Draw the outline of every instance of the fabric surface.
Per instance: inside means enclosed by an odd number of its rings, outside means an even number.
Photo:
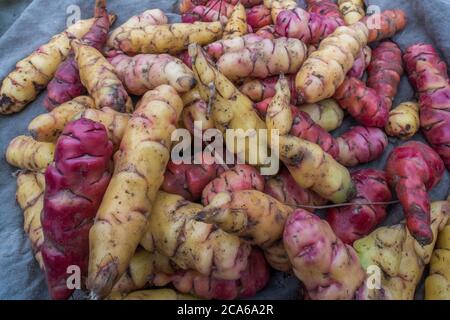
[[[45,94],[41,94],[36,100],[20,113],[9,116],[0,116],[0,212],[0,299],[49,299],[43,275],[34,259],[29,242],[22,228],[23,220],[22,213],[15,201],[16,180],[13,174],[16,170],[4,161],[6,146],[16,136],[27,132],[26,128],[31,119],[45,111],[42,102]],[[94,0],[33,0],[17,19],[8,19],[14,22],[0,38],[0,79],[4,78],[13,68],[16,62],[25,57],[42,44],[46,43],[50,37],[65,29],[66,21],[70,15],[66,10],[72,5],[78,5],[81,9],[81,18],[89,18],[92,14]],[[379,5],[382,9],[401,8],[408,13],[409,23],[406,29],[393,39],[404,49],[414,43],[421,42],[430,43],[440,50],[443,56],[450,62],[450,24],[446,22],[450,14],[450,0],[365,0],[369,5]],[[169,14],[171,21],[179,21],[179,16],[174,13],[174,1],[134,0],[109,0],[108,9],[118,14],[117,26],[132,16],[150,8],[160,8]],[[264,299],[294,299],[299,295],[298,283],[291,275],[275,274],[267,288],[255,298]],[[25,5],[20,1],[15,5],[9,0],[0,0],[1,17],[17,14]],[[447,172],[444,179],[430,194],[433,200],[443,200],[449,192],[449,177]],[[414,93],[404,76],[395,104],[414,98]],[[381,159],[361,167],[374,167],[382,169],[391,150],[401,142],[395,139],[390,139],[390,146]],[[400,205],[390,206],[390,213],[384,224],[397,223],[403,219]],[[354,122],[348,118],[343,127],[336,132],[336,136],[347,130]],[[423,289],[418,288],[417,298],[421,298]],[[420,134],[413,138],[424,141]],[[1,31],[6,30],[2,25]]]

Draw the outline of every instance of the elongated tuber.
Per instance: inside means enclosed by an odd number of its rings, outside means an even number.
[[[257,30],[263,27],[268,26],[272,24],[271,10],[266,7],[263,5],[259,5],[251,8],[246,11],[246,13],[247,23],[251,26],[253,30]]]
[[[292,208],[261,192],[256,190],[241,190],[230,193],[224,192],[218,193],[206,207],[196,215],[196,220],[214,224],[226,232],[239,236],[243,240],[251,244],[257,245],[263,248],[267,248],[273,245],[281,237],[286,219],[293,212]]]
[[[254,102],[260,102],[275,95],[275,86],[278,80],[277,76],[264,79],[249,79],[245,81],[240,87],[240,91],[246,95]],[[291,95],[291,103],[295,104],[297,99],[296,92],[294,85],[295,81],[295,75],[287,75],[286,78],[289,84]]]
[[[53,78],[48,85],[47,90],[47,95],[44,101],[44,106],[50,111],[57,106],[73,99],[86,93],[86,90],[81,82],[77,63],[76,63],[73,51],[70,52],[67,58],[58,68]],[[95,5],[95,21],[90,30],[80,39],[83,43],[93,47],[100,51],[102,50],[107,38],[110,25],[108,15],[106,8],[106,0],[96,0]]]
[[[294,0],[264,0],[264,5],[271,10],[272,21],[277,21],[277,18],[281,11],[288,10],[293,9],[297,7],[297,2]]]
[[[436,51],[431,45],[414,45],[407,49],[404,58],[410,81],[418,94],[420,109],[420,120],[422,130],[427,140],[441,157],[446,167],[450,169],[450,116],[449,107],[450,85],[446,63],[441,59]]]
[[[17,178],[17,183],[16,200],[23,211],[24,219],[24,223],[23,227],[25,232],[30,240],[32,249],[36,259],[42,271],[44,268],[41,251],[44,238],[41,221],[41,215],[44,203],[45,179],[43,173],[31,172],[20,172]]]
[[[53,299],[67,299],[73,291],[67,285],[67,280],[70,275],[68,268],[75,265],[79,267],[83,278],[87,273],[89,250],[89,231],[92,225],[98,208],[111,177],[110,164],[112,153],[112,144],[109,140],[104,126],[100,124],[87,119],[79,119],[67,125],[57,143],[55,155],[55,163],[48,167],[45,173],[45,182],[46,186],[43,213],[41,217],[44,239],[42,247],[42,253],[49,290]]]
[[[93,294],[100,298],[107,296],[114,285],[124,273],[129,262],[144,233],[148,217],[157,192],[163,182],[163,175],[170,156],[171,134],[175,129],[183,107],[181,99],[172,87],[163,85],[145,94],[129,121],[122,140],[119,153],[115,155],[115,171],[97,214],[96,220],[90,232],[90,249],[88,287]]]
[[[202,132],[205,132],[206,130],[215,128],[214,122],[208,112],[208,106],[206,102],[200,99],[191,104],[187,106],[183,109],[182,117],[183,125],[191,134],[195,134],[194,133],[196,123],[201,125]]]
[[[132,102],[121,82],[115,73],[114,67],[107,61],[99,51],[92,47],[85,45],[78,41],[72,41],[72,46],[75,53],[75,58],[79,68],[81,81],[86,88],[90,95],[94,100],[97,108],[109,107],[120,112],[132,112],[133,108]]]
[[[159,25],[155,25],[125,28],[112,39],[109,43],[110,46],[131,55],[141,53],[159,54],[162,53],[176,54],[181,52],[187,48],[189,44],[195,43],[201,45],[206,45],[219,39],[222,35],[223,31],[223,25],[219,22],[196,22],[192,24],[188,23],[180,23]]]
[[[379,286],[375,286],[369,281],[373,281],[372,277],[368,277],[366,281],[360,288],[357,293],[356,298],[360,300],[412,300],[423,273],[425,266],[429,263],[437,236],[438,232],[444,227],[450,215],[450,207],[448,201],[440,201],[431,203],[431,226],[433,242],[424,246],[417,242],[408,230],[404,224],[397,225],[379,228],[366,237],[356,241],[353,245],[357,252],[361,262],[362,267],[369,272],[373,273],[374,267],[378,267],[380,271],[381,279]],[[372,271],[368,270],[369,266]]]
[[[420,125],[419,110],[419,104],[415,102],[405,102],[402,103],[394,109],[390,111],[389,116],[388,122],[385,128],[386,133],[391,136],[397,137],[401,139],[409,139],[416,134],[419,130]]]
[[[444,164],[436,152],[428,146],[420,142],[412,141],[394,149],[389,157],[386,166],[387,177],[390,185],[396,192],[399,200],[403,207],[408,229],[412,236],[423,246],[430,244],[433,240],[433,233],[430,227],[431,222],[430,213],[430,201],[427,192],[439,183],[444,173]]]
[[[355,23],[361,20],[365,15],[365,7],[364,0],[338,0],[339,9],[341,12],[347,25],[350,25]]]
[[[202,193],[202,202],[204,205],[208,205],[218,193],[225,192],[231,193],[232,192],[242,190],[254,190],[263,191],[265,182],[258,170],[251,166],[243,164],[238,164],[231,169],[220,174],[218,177],[214,179],[205,186]]]
[[[390,202],[392,197],[387,181],[385,172],[373,169],[365,169],[352,172],[352,179],[354,183],[356,191],[356,195],[351,201],[352,205],[344,207],[328,209],[327,214],[327,220],[336,235],[346,244],[352,245],[354,241],[367,235],[374,230],[376,226],[382,222],[386,216],[386,205],[380,205],[360,204],[363,203]]]
[[[404,29],[407,23],[407,18],[405,12],[402,10],[385,10],[385,11],[368,16],[365,17],[360,21],[365,24],[369,30],[368,41],[370,43],[390,38],[394,36],[398,32]]]
[[[344,117],[344,113],[337,102],[333,99],[328,99],[312,104],[306,104],[299,107],[299,110],[306,113],[310,116],[311,120],[324,129],[329,132],[339,128],[342,124]]]
[[[282,73],[287,74],[296,73],[300,68],[306,58],[307,48],[304,43],[297,39],[280,38],[273,40],[265,39],[249,47],[239,51],[227,53],[221,56],[217,62],[218,70],[224,74],[229,80],[234,81],[244,78],[253,77],[262,79]]]
[[[70,101],[66,102],[59,106],[58,106],[48,113],[42,114],[33,119],[28,126],[28,130],[33,138],[38,141],[49,142],[56,142],[56,141],[62,132],[67,123],[73,120],[75,116],[90,108],[95,108],[95,104],[92,98],[85,96],[79,96]]]
[[[13,139],[8,146],[6,153],[6,159],[9,164],[18,168],[34,171],[45,171],[48,165],[53,161],[55,146],[53,143],[43,142],[39,142],[28,136],[21,135]]]
[[[224,24],[226,24],[228,20],[228,15],[226,15],[226,12],[220,12],[209,7],[202,5],[197,5],[187,12],[181,15],[181,20],[183,23],[206,22],[210,22],[219,21]]]
[[[150,54],[142,54],[132,57],[119,53],[111,53],[109,61],[114,68],[116,73],[126,88],[129,93],[136,95],[142,95],[146,92],[155,88],[160,85],[167,84],[172,86],[177,92],[182,93],[189,91],[195,86],[195,79],[191,70],[180,60],[167,54],[154,55]]]
[[[226,53],[233,52],[237,52],[243,50],[252,46],[258,43],[264,39],[262,36],[257,35],[253,33],[251,33],[244,36],[231,39],[224,39],[216,41],[206,46],[205,45],[205,50],[208,55],[216,59],[218,59]]]
[[[333,96],[336,90],[344,81],[346,73],[351,69],[357,56],[363,47],[367,44],[368,30],[364,24],[357,23],[349,27],[345,26],[339,27],[329,36],[322,41],[317,51],[313,52],[305,62],[296,77],[296,87],[299,97],[300,102],[314,103]]]
[[[68,28],[63,32],[55,36],[46,44],[42,46],[27,57],[17,63],[15,70],[10,73],[3,81],[0,91],[0,114],[8,114],[17,112],[23,109],[25,106],[36,98],[40,91],[44,89],[53,77],[60,64],[64,61],[71,49],[70,41],[75,38],[80,38],[86,34],[92,26],[95,20],[93,19],[79,21]],[[110,21],[115,21],[115,15],[109,15]]]
[[[229,39],[242,36],[247,34],[248,29],[246,12],[244,7],[241,3],[237,3],[231,13],[227,23],[224,28],[223,35],[223,39]]]
[[[336,144],[338,145],[339,153],[337,160],[342,164],[348,167],[355,166],[373,161],[381,157],[388,145],[388,140],[386,134],[381,129],[368,127],[357,126],[352,128],[336,139]]]
[[[283,241],[281,238],[279,241],[270,247],[264,250],[264,255],[269,265],[274,269],[283,272],[292,272],[292,265],[289,259],[289,257],[284,246]]]
[[[343,243],[333,232],[327,222],[312,214],[302,209],[296,209],[287,220],[283,237],[283,243],[292,264],[294,273],[305,285],[308,297],[313,300],[349,300],[353,298],[356,291],[364,280],[364,272],[361,267],[356,253],[353,248]]]
[[[372,50],[369,46],[365,46],[361,51],[359,55],[357,56],[353,65],[349,72],[347,73],[348,77],[354,77],[360,79],[362,79],[366,70],[370,63],[372,59]]]
[[[272,99],[268,106],[265,119],[267,128],[270,134],[273,130],[277,130],[279,135],[285,135],[290,132],[294,122],[290,104],[290,93],[289,84],[286,78],[282,74],[275,87],[276,91],[275,95]]]

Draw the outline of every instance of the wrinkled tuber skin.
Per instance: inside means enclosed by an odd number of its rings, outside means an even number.
[[[95,121],[100,123],[104,125],[107,131],[109,138],[113,144],[114,150],[118,149],[131,115],[119,112],[107,107],[100,110],[96,109],[88,109],[84,111],[81,117]]]
[[[402,53],[399,47],[394,43],[390,41],[385,41],[377,45],[379,46],[372,51],[372,60],[368,68],[368,73],[367,86],[375,90],[380,96],[385,98],[388,108],[391,109],[393,100],[397,93],[401,78],[404,72],[403,67]]]
[[[208,205],[218,193],[225,192],[231,193],[232,192],[242,190],[254,190],[263,191],[265,182],[258,170],[249,165],[241,164],[237,164],[236,166],[229,170],[222,173],[216,178],[211,180],[204,188],[202,194],[202,202],[204,205]]]
[[[266,261],[262,252],[258,248],[253,248],[248,259],[247,268],[241,272],[240,280],[224,280],[219,278],[209,277],[190,271],[182,271],[175,275],[171,276],[172,285],[179,291],[183,293],[190,293],[196,296],[204,299],[233,300],[239,298],[250,298],[263,289],[267,284],[270,278],[270,269]]]
[[[256,31],[255,34],[263,38],[270,39],[274,39],[280,36],[276,33],[275,26],[276,25],[269,25],[261,28]]]
[[[389,117],[387,125],[386,123],[385,132],[390,136],[397,137],[404,140],[409,139],[415,135],[419,130],[420,126],[419,109],[419,104],[416,102],[404,102],[389,112]]]
[[[8,114],[18,112],[37,97],[40,91],[44,89],[53,77],[60,64],[64,61],[71,49],[70,43],[72,39],[80,38],[86,34],[94,23],[94,19],[81,20],[68,28],[63,32],[53,37],[48,43],[43,45],[27,57],[17,63],[15,69],[3,81],[0,91],[0,114]],[[110,14],[110,21],[113,22],[116,17]]]
[[[281,237],[286,219],[293,212],[292,208],[261,192],[256,190],[241,190],[230,193],[224,192],[218,193],[206,207],[196,215],[196,220],[214,224],[225,232],[236,235],[246,242],[265,248],[272,246]]]
[[[89,231],[93,223],[98,208],[111,178],[110,165],[112,153],[112,144],[109,140],[104,126],[87,119],[79,119],[67,125],[57,143],[55,154],[55,163],[47,168],[45,175],[46,187],[44,201],[44,209],[41,218],[44,236],[42,251],[48,285],[52,299],[67,299],[74,290],[68,289],[66,281],[70,275],[66,269],[72,265],[79,266],[83,277],[87,274],[89,251]]]
[[[322,40],[335,31],[335,29],[343,24],[343,20],[325,16],[315,13],[310,13],[300,8],[294,8],[296,9],[281,11],[279,14],[275,22],[276,28],[276,32],[281,36],[298,39],[307,44],[319,44]]]
[[[433,234],[430,226],[431,222],[430,217],[430,201],[427,192],[439,183],[444,173],[444,165],[438,154],[428,146],[420,142],[412,141],[394,149],[388,159],[386,166],[386,170],[389,184],[396,192],[399,200],[403,207],[408,229],[414,238],[422,245],[430,244],[433,240]]]
[[[239,51],[226,53],[219,58],[217,64],[218,70],[223,73],[226,77],[232,81],[250,77],[265,79],[270,76],[279,75],[280,73],[287,74],[291,74],[297,72],[306,58],[307,48],[305,44],[299,40],[295,39],[281,38],[273,40],[265,39],[249,47]]]
[[[95,104],[92,98],[85,96],[78,96],[72,100],[64,103],[56,107],[51,111],[40,115],[33,119],[28,126],[28,130],[33,138],[38,141],[49,142],[56,142],[56,141],[62,132],[67,123],[73,120],[78,115],[87,109],[91,108],[95,108]]]
[[[339,147],[339,153],[337,160],[342,164],[348,167],[352,167],[360,164],[364,164],[375,160],[381,157],[388,144],[388,139],[385,133],[379,128],[356,126],[346,132],[335,140]]]
[[[313,13],[319,14],[326,17],[330,17],[335,19],[340,20],[339,23],[344,26],[343,18],[338,6],[337,5],[334,0],[305,0],[307,7],[308,12]]]
[[[47,95],[43,103],[49,112],[57,106],[62,104],[86,93],[86,90],[81,82],[78,68],[73,51],[71,51],[66,59],[58,68],[53,78],[47,86]],[[106,42],[110,26],[108,14],[106,8],[106,0],[97,0],[95,6],[95,22],[88,32],[80,39],[83,43],[93,47],[100,51],[102,50],[104,45]]]
[[[114,67],[107,61],[99,51],[94,48],[77,41],[72,41],[72,46],[75,53],[75,58],[79,68],[80,76],[81,81],[86,88],[90,95],[94,100],[97,108],[109,107],[120,112],[132,112],[133,106],[131,99],[120,80],[115,73]]]
[[[119,152],[115,154],[114,161],[115,170],[113,176],[97,213],[97,218],[90,232],[89,238],[90,242],[89,275],[87,285],[93,297],[103,298],[109,294],[114,285],[124,273],[144,233],[150,209],[163,182],[165,169],[170,157],[171,137],[172,133],[176,128],[183,106],[182,100],[174,89],[167,85],[162,85],[144,95],[128,123],[120,147]]]
[[[235,280],[240,278],[241,271],[245,270],[251,249],[250,245],[241,242],[239,238],[216,228],[211,224],[200,222],[194,220],[195,215],[203,209],[202,205],[190,202],[177,195],[159,192],[152,208],[152,215],[148,222],[146,233],[141,241],[141,245],[148,250],[155,250],[167,257],[179,268],[183,270],[194,270],[206,276],[228,280]]]
[[[289,259],[289,257],[284,247],[283,241],[281,238],[279,241],[270,247],[264,250],[264,255],[266,259],[268,264],[274,269],[278,271],[289,273],[292,271],[292,265]]]
[[[347,78],[335,92],[334,97],[343,109],[347,110],[358,122],[364,126],[384,128],[388,120],[390,104],[388,105],[387,100],[382,96],[377,93],[374,89],[367,87],[365,83],[356,78]]]
[[[368,28],[363,24],[359,22],[351,26],[343,26],[339,27],[329,36],[321,42],[318,49],[309,55],[296,77],[296,88],[299,98],[299,103],[314,103],[333,96],[337,88],[344,82],[346,73],[351,69],[358,55],[367,44]]]
[[[215,41],[221,38],[223,31],[223,27],[221,22],[197,22],[193,23],[179,23],[159,25],[151,25],[129,28],[125,28],[107,43],[113,48],[122,51],[127,54],[132,55],[141,53],[150,54],[160,54],[164,53],[173,54],[177,54],[187,49],[189,44],[196,43],[199,45],[206,45]]]
[[[171,161],[168,163],[166,171],[164,175],[164,181],[161,187],[161,189],[169,193],[179,195],[189,201],[197,201],[201,199],[202,193],[206,188],[208,184],[216,178],[223,172],[223,168],[219,165],[215,163],[214,159],[207,153],[204,153],[199,156],[201,164],[183,164],[185,163],[176,164]]]
[[[267,8],[263,5],[259,5],[251,8],[247,10],[246,14],[247,18],[247,23],[251,26],[253,30],[257,30],[263,27],[268,26],[272,24],[271,10]]]
[[[364,0],[338,0],[339,9],[341,12],[347,25],[350,25],[359,21],[363,18],[365,17],[365,5]]]
[[[230,39],[238,37],[245,35],[248,31],[247,18],[245,9],[242,4],[238,3],[230,14],[228,21],[224,28],[223,35],[223,39]]]
[[[369,30],[368,41],[370,43],[390,38],[394,36],[398,32],[404,29],[407,23],[407,18],[406,13],[402,10],[385,10],[385,11],[368,16],[365,17],[360,21],[365,24]]]
[[[356,291],[364,280],[365,275],[360,265],[357,254],[352,247],[345,244],[335,235],[327,222],[312,214],[302,209],[296,209],[287,220],[283,237],[284,246],[288,254],[293,267],[294,274],[302,281],[305,286],[308,297],[313,300],[349,300],[353,298]]]
[[[361,51],[359,55],[356,59],[353,65],[351,70],[347,73],[348,77],[354,77],[360,79],[362,79],[365,71],[369,65],[372,59],[372,50],[369,46],[365,46]]]
[[[202,132],[204,132],[209,129],[214,129],[215,127],[214,122],[208,112],[208,106],[206,102],[202,100],[197,100],[183,109],[182,117],[183,125],[193,136],[194,133],[196,122],[200,122],[201,126]]]
[[[200,5],[194,7],[187,12],[181,15],[181,20],[183,23],[206,22],[210,22],[219,21],[224,24],[226,24],[228,20],[228,16],[223,13],[206,6]]]
[[[160,85],[167,84],[171,86],[180,93],[184,93],[192,89],[196,83],[193,73],[182,61],[170,55],[166,54],[155,55],[151,54],[141,54],[131,57],[119,52],[110,52],[108,60],[114,68],[118,76],[129,93],[136,95],[142,95],[147,91],[152,90]]]
[[[328,200],[326,200],[310,190],[301,188],[292,177],[290,173],[286,168],[282,168],[276,176],[268,180],[265,185],[264,192],[281,202],[287,205],[295,207],[302,205],[313,206],[321,206],[326,204]],[[313,209],[306,209],[304,210],[313,211]]]
[[[290,135],[309,141],[318,145],[326,152],[336,159],[339,154],[339,147],[332,135],[312,120],[308,113],[302,111],[291,105],[291,110],[293,115],[293,119]],[[268,108],[273,98],[269,98],[255,105],[255,107],[262,116],[265,117]]]
[[[365,169],[352,172],[352,179],[354,183],[356,191],[356,195],[351,201],[352,205],[344,207],[328,209],[327,214],[327,220],[336,235],[345,243],[351,245],[357,240],[367,235],[374,230],[376,226],[380,224],[386,216],[386,209],[387,205],[367,205],[359,203],[384,202],[391,201],[392,195],[388,185],[385,172],[373,169]]]
[[[16,198],[17,202],[23,211],[24,219],[24,223],[23,227],[25,232],[30,240],[32,249],[36,259],[41,269],[44,270],[44,265],[42,259],[42,255],[41,250],[44,239],[42,228],[41,220],[40,218],[42,213],[44,202],[45,180],[43,173],[31,172],[20,172],[17,177],[17,185]]]
[[[270,136],[274,130],[278,131],[277,135],[285,135],[289,133],[293,125],[293,117],[290,102],[290,91],[289,84],[286,78],[281,74],[275,88],[276,89],[276,93],[272,100],[269,104],[267,110],[265,118],[267,129]]]
[[[129,19],[123,24],[117,28],[112,31],[109,36],[107,42],[107,47],[112,48],[118,37],[123,33],[129,32],[132,28],[142,28],[147,26],[168,24],[169,20],[162,10],[158,9],[150,9],[152,10],[147,10],[138,15],[134,16]]]
[[[306,112],[315,123],[327,131],[330,132],[340,127],[344,119],[344,113],[337,102],[333,99],[326,99],[314,104],[306,104],[299,107],[300,111]]]
[[[263,37],[252,33],[244,36],[231,39],[225,39],[219,40],[208,45],[205,48],[206,53],[210,56],[215,59],[219,59],[219,58],[226,53],[240,51],[250,47],[256,44],[264,39]]]
[[[260,102],[268,98],[272,98],[275,94],[275,87],[278,80],[277,76],[264,79],[251,79],[244,81],[239,90],[246,95],[254,102]],[[297,94],[295,88],[295,75],[287,75],[286,78],[289,84],[291,95],[291,103],[295,104],[297,100]]]
[[[447,65],[439,56],[432,46],[420,44],[414,45],[407,49],[404,59],[409,77],[411,83],[418,93],[420,108],[420,124],[423,132],[427,140],[441,157],[446,167],[450,169],[450,86],[450,82],[447,72]]]
[[[297,7],[297,1],[295,0],[264,0],[264,5],[271,10],[272,21],[275,22],[277,21],[277,18],[280,13],[280,12],[293,9]]]
[[[443,229],[450,215],[450,205],[448,201],[438,201],[431,204],[431,228],[433,235],[433,242],[424,246],[417,242],[407,229],[404,224],[400,224],[387,227],[383,227],[379,228],[366,237],[356,241],[353,245],[360,259],[362,267],[368,271],[368,267],[378,266],[381,270],[380,288],[370,289],[374,287],[369,285],[373,280],[370,276],[365,283],[359,288],[355,299],[362,300],[413,300],[418,285],[421,280],[426,266],[430,261],[437,236],[439,231]]]
[[[6,153],[6,159],[9,164],[15,167],[32,171],[44,172],[54,159],[55,143],[41,142],[37,141],[30,137],[22,135],[13,139],[8,146]]]

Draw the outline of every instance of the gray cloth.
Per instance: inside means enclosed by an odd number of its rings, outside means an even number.
[[[17,170],[0,160],[0,198],[1,202],[0,219],[0,299],[49,299],[43,275],[34,260],[28,240],[22,229],[23,220],[22,213],[15,201],[16,182],[13,173]],[[66,11],[69,5],[80,5],[83,19],[91,16],[93,1],[71,0],[34,0],[0,38],[0,79],[2,79],[11,71],[18,60],[25,57],[40,45],[48,41],[50,37],[64,29],[68,15]],[[450,63],[450,43],[448,39],[450,27],[446,20],[450,15],[450,0],[369,0],[368,4],[377,4],[384,8],[402,8],[408,13],[409,24],[406,30],[397,35],[394,39],[403,49],[416,42],[426,42],[435,45]],[[45,110],[42,103],[45,94],[41,94],[38,99],[21,112],[11,116],[0,116],[0,155],[2,160],[9,141],[17,135],[27,134],[27,126],[31,119]],[[116,27],[133,15],[137,14],[145,9],[160,8],[167,12],[173,12],[173,1],[131,0],[122,1],[111,0],[107,2],[110,9],[120,15]],[[293,278],[278,273],[272,279],[267,289],[258,295],[258,298],[289,299],[298,297],[298,282]],[[442,200],[447,196],[449,183],[448,172],[440,184],[430,193],[433,200]],[[405,76],[395,103],[411,99],[414,94]],[[398,223],[402,218],[400,205],[390,207],[390,214],[385,224]],[[388,154],[399,141],[391,139],[391,144],[381,160],[361,167],[370,167],[383,168]],[[1,17],[9,13],[13,14],[19,9],[8,1],[0,1]],[[348,129],[354,123],[348,118],[343,128],[339,129],[336,135]],[[180,17],[171,13],[171,21],[177,21]],[[416,139],[423,140],[419,134]],[[422,290],[418,290],[420,298]],[[23,6],[23,1],[18,4]]]

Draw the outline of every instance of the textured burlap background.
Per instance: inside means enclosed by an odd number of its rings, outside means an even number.
[[[27,125],[32,118],[45,111],[42,105],[43,94],[21,113],[6,117],[0,116],[0,295],[0,299],[49,299],[43,276],[34,260],[28,240],[22,229],[23,220],[21,211],[15,201],[16,182],[12,174],[16,171],[4,161],[5,150],[10,140],[17,135],[26,134]],[[0,0],[0,34],[4,33],[0,38],[0,79],[4,78],[13,68],[16,62],[30,53],[40,45],[46,42],[53,35],[63,30],[69,15],[66,11],[70,5],[78,5],[81,9],[81,18],[91,17],[93,0],[35,0],[26,6],[29,1],[18,1]],[[366,3],[378,5],[383,9],[392,8],[401,8],[408,13],[409,21],[408,28],[393,38],[403,49],[416,42],[432,43],[439,49],[448,62],[450,62],[450,25],[448,21],[450,14],[450,0],[370,0]],[[150,8],[160,8],[170,14],[171,21],[175,21],[180,17],[174,13],[174,1],[130,0],[109,0],[109,9],[117,13],[119,17],[116,26],[132,16]],[[274,274],[270,284],[257,298],[266,299],[292,299],[297,297],[297,282],[293,278],[280,274]],[[448,193],[449,179],[447,174],[440,184],[431,193],[432,200],[444,199]],[[396,103],[411,99],[414,94],[405,77],[401,85],[401,89],[396,99]],[[393,206],[385,223],[390,224],[399,222],[403,217],[399,206]],[[400,142],[392,138],[390,146],[383,158],[365,167],[383,168],[390,150]],[[347,119],[345,125],[335,134],[340,134],[354,123]],[[417,298],[422,297],[422,289],[419,287]],[[5,21],[13,21],[12,25],[5,27]],[[415,139],[423,139],[419,134]]]

